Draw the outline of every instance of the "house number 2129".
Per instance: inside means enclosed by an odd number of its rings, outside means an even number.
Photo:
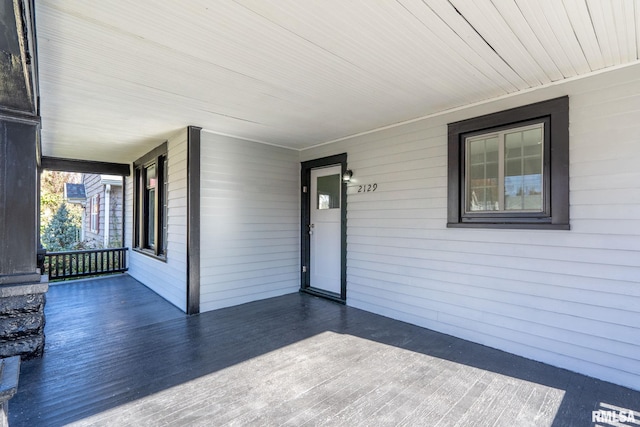
[[[358,185],[357,188],[357,193],[372,192],[376,191],[377,187],[378,187],[377,183],[372,183],[374,184],[368,184]]]

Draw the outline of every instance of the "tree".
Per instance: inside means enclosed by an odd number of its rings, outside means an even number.
[[[41,213],[40,232],[41,236],[64,201],[64,187],[65,183],[80,183],[82,179],[82,175],[78,173],[73,173],[65,172],[44,170],[41,175],[40,208]],[[82,220],[82,207],[75,205],[67,206],[67,210],[73,222],[79,227]]]
[[[62,203],[45,229],[42,235],[42,243],[45,248],[50,251],[62,251],[75,249],[78,242],[79,228],[73,222],[69,214],[66,203]]]

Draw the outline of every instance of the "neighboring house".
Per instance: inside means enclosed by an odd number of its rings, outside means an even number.
[[[84,206],[86,202],[86,195],[85,188],[84,184],[72,183],[65,183],[64,188],[64,199],[67,203],[74,204],[79,204]]]
[[[84,215],[82,229],[82,239],[88,247],[105,248],[122,246],[123,228],[123,180],[121,176],[94,174],[83,174],[82,181],[86,194],[86,198],[84,202]]]

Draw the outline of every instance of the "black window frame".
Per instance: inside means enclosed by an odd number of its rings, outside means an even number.
[[[569,97],[565,96],[448,124],[448,215],[447,228],[508,228],[531,229],[570,229],[569,214]],[[541,212],[495,211],[473,212],[465,212],[466,176],[465,151],[467,138],[487,133],[521,127],[537,123],[544,123],[543,185],[543,208]]]
[[[166,261],[167,252],[166,248],[167,236],[167,185],[168,176],[167,171],[167,143],[165,142],[134,162],[133,178],[134,182],[134,203],[133,240],[132,244],[135,251],[161,260]],[[148,221],[150,208],[149,203],[147,181],[147,171],[149,167],[155,167],[156,182],[154,192],[153,220],[155,226],[153,232],[153,245],[149,239],[150,234]]]

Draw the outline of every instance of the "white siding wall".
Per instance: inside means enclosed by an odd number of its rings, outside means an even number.
[[[297,151],[226,137],[203,131],[201,141],[201,312],[298,291],[299,287],[300,250],[299,239],[299,182],[300,170],[299,155]]]
[[[355,183],[378,183],[376,193],[348,195],[348,304],[582,373],[640,390],[640,66],[636,66],[570,82],[479,106],[475,106],[301,152],[303,161],[347,151]],[[571,231],[447,229],[447,123],[564,95],[570,95],[570,173]]]
[[[187,133],[186,128],[168,140],[168,177],[169,181],[168,196],[168,223],[167,258],[166,262],[129,250],[129,274],[182,310],[186,312],[186,245],[187,211]],[[126,246],[132,248],[133,188],[132,177],[128,177],[126,185],[126,215],[128,222],[126,229]]]
[[[87,243],[87,247],[92,248],[99,248],[103,246],[104,237],[103,233],[104,229],[104,186],[100,185],[100,174],[83,174],[83,184],[85,185],[86,201],[86,205],[84,211],[84,236],[83,240]],[[98,212],[98,233],[91,232],[91,220],[92,198],[95,194],[99,194],[99,202],[100,206]]]

